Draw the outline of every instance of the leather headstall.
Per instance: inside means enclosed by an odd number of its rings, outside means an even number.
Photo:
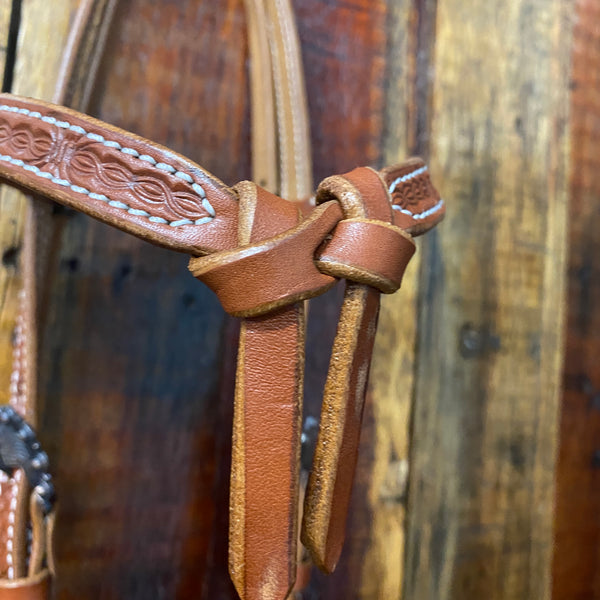
[[[395,293],[415,248],[413,237],[428,231],[444,217],[445,206],[431,182],[427,168],[419,158],[379,171],[363,167],[323,180],[313,200],[298,204],[283,199],[246,180],[231,188],[194,163],[175,152],[67,108],[5,94],[0,96],[0,179],[31,192],[73,208],[152,243],[190,255],[189,271],[213,290],[228,313],[242,318],[236,382],[230,512],[230,571],[240,598],[284,600],[295,581],[298,532],[298,496],[304,359],[305,301],[326,291],[342,278],[346,286],[325,389],[319,434],[305,499],[302,538],[316,564],[326,571],[332,571],[340,555],[356,461],[367,380],[378,317],[380,293]]]

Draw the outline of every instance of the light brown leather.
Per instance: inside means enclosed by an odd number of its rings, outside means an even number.
[[[48,571],[44,570],[34,576],[30,577],[8,580],[0,580],[0,600],[45,600],[49,597],[50,591],[50,575]]]
[[[311,194],[313,185],[308,113],[302,62],[293,11],[289,0],[244,0],[248,25],[250,65],[252,160],[252,177],[259,185],[290,200],[302,200]]]
[[[302,538],[316,564],[329,573],[335,568],[343,545],[345,525],[357,457],[365,395],[379,309],[379,291],[396,291],[405,268],[414,251],[414,245],[408,234],[400,231],[393,224],[398,219],[390,197],[389,186],[412,185],[411,173],[420,172],[427,178],[423,163],[412,161],[407,170],[402,168],[391,170],[389,183],[372,169],[360,168],[341,176],[330,177],[320,184],[317,194],[317,202],[327,202],[334,198],[338,200],[351,227],[364,228],[365,233],[355,240],[363,245],[344,251],[344,244],[335,242],[337,227],[330,243],[337,252],[334,256],[340,273],[350,280],[347,285],[324,394],[319,435],[306,494]],[[435,205],[437,192],[432,195],[424,184],[412,198],[413,220]],[[439,208],[439,213],[424,225],[429,227],[444,214]],[[410,227],[405,213],[400,213],[399,221]],[[370,242],[367,232],[375,234]],[[348,222],[343,220],[339,227]]]
[[[305,316],[303,304],[295,304],[266,317],[243,320],[241,327],[235,395],[231,491],[230,550],[230,573],[241,600],[280,600],[286,597],[293,585],[296,575],[297,513],[303,380]],[[239,243],[243,246],[292,228],[299,221],[299,212],[281,204],[268,192],[250,183],[240,186],[241,193]],[[265,206],[274,209],[267,214]]]
[[[245,0],[249,36],[250,70],[253,179],[266,189],[292,200],[307,198],[312,191],[313,183],[305,86],[293,12],[289,0]],[[243,183],[236,186],[242,201],[260,195],[263,200],[253,213],[254,232],[257,240],[264,240],[270,237],[263,224],[271,223],[270,213],[277,213],[277,209],[268,206],[267,197],[250,189],[248,194],[242,193]],[[246,566],[253,568],[248,570],[256,572],[256,567],[236,560],[232,554],[232,566],[238,580],[246,581]],[[275,589],[287,587],[285,582],[294,580],[292,548],[289,548],[288,577],[283,577]],[[322,279],[312,264],[312,255],[303,252],[305,266],[312,277]],[[295,466],[293,476],[300,493],[304,492],[307,476],[301,477]],[[303,313],[295,316],[303,336]],[[285,573],[284,556],[279,556],[277,566]],[[294,511],[295,494],[289,497],[289,510]],[[269,363],[279,364],[278,357],[270,353]],[[286,527],[272,523],[276,530],[289,531]],[[253,275],[269,272],[260,268],[253,270]],[[224,281],[231,287],[232,278],[225,277]],[[289,295],[289,290],[282,290],[278,296]],[[255,292],[252,304],[260,304]],[[240,345],[240,354],[245,350],[245,340]],[[247,331],[248,322],[241,327],[243,332]],[[296,521],[292,520],[293,530],[297,530]],[[293,249],[294,244],[288,240],[288,248]],[[295,264],[300,256],[291,256]],[[303,367],[302,357],[297,364]],[[301,395],[301,384],[296,393]],[[250,579],[256,576],[249,572]],[[252,278],[257,284],[259,278]],[[302,400],[298,395],[297,404]],[[250,211],[240,211],[246,215]],[[287,369],[288,377],[292,373]]]
[[[277,193],[279,184],[277,150],[275,95],[269,37],[269,25],[264,0],[244,0],[245,11],[247,22],[249,56],[251,115],[251,140],[252,178],[259,185],[273,193]]]
[[[318,208],[300,224],[278,235],[248,246],[243,246],[238,250],[214,254],[208,257],[191,259],[189,267],[193,274],[216,292],[225,310],[235,316],[256,316],[270,312],[276,309],[323,293],[335,283],[335,278],[320,273],[314,262],[315,251],[329,231],[336,225],[342,215],[337,203],[329,203]],[[296,211],[296,219],[300,216]]]
[[[306,500],[304,538],[317,564],[330,571],[339,555],[355,463],[368,370],[377,319],[379,291],[395,290],[414,247],[407,232],[421,233],[442,219],[444,208],[420,160],[384,171],[382,175],[366,167],[327,180],[319,187],[317,209],[295,206],[246,181],[231,189],[185,159],[151,143],[69,110],[3,95],[0,112],[0,177],[48,196],[152,242],[192,254],[191,270],[208,280],[232,312],[248,315],[271,310],[266,316],[246,319],[242,327],[236,396],[231,506],[231,574],[243,600],[284,598],[295,578],[298,463],[302,384],[304,319],[302,307],[293,302],[326,289],[334,279],[318,270],[336,268],[336,274],[349,279],[326,387],[320,440]],[[195,216],[200,208],[208,210],[186,176],[201,185],[215,215],[208,221],[169,222],[166,217]],[[85,191],[73,174],[88,173]],[[148,157],[123,155],[123,145]],[[154,202],[158,188],[166,194],[157,208]],[[166,222],[150,221],[149,212]],[[179,171],[172,173],[163,165],[174,165]],[[197,259],[197,255],[213,252],[213,256]],[[93,134],[91,138],[76,128],[80,127]],[[392,186],[394,205],[388,187]]]
[[[346,288],[324,393],[319,434],[306,494],[302,535],[302,540],[316,565],[327,573],[335,569],[343,544],[349,501],[354,477],[367,381],[379,310],[379,292],[373,288],[348,282]]]
[[[317,256],[316,265],[320,271],[340,279],[346,279],[374,287],[383,293],[393,293],[399,289],[405,269],[415,251],[415,245],[410,236],[397,227],[379,220],[364,219],[346,219],[338,224],[331,238]]]
[[[81,110],[87,109],[95,82],[97,73],[117,4],[117,0],[83,0],[80,5],[75,17],[66,46],[64,50],[61,64],[57,79],[54,101]]]
[[[276,105],[278,130],[279,170],[279,182],[278,193],[283,197],[290,200],[301,200],[309,196],[313,190],[313,180],[307,102],[299,40],[290,0],[263,0],[268,19],[269,37]]]
[[[195,255],[237,247],[237,198],[234,192],[213,176],[181,155],[129,133],[63,107],[2,94],[0,98],[0,160],[3,179],[78,210],[156,244]]]

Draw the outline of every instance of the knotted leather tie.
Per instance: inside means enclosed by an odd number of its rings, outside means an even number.
[[[317,564],[331,571],[339,555],[355,464],[367,378],[381,292],[395,292],[414,249],[412,236],[425,232],[443,218],[444,204],[431,184],[424,164],[418,159],[378,172],[364,167],[323,181],[318,190],[316,208],[290,203],[246,181],[231,189],[183,156],[69,109],[7,95],[0,95],[0,178],[79,210],[155,244],[191,254],[190,270],[216,292],[227,311],[242,318],[235,403],[230,532],[230,571],[241,598],[283,600],[291,588],[295,575],[301,404],[304,361],[304,300],[326,291],[339,278],[348,280],[325,391],[320,432],[306,498],[303,538]]]
[[[332,572],[340,554],[357,453],[363,405],[379,307],[379,292],[392,293],[400,287],[402,275],[415,250],[411,235],[395,224],[395,215],[410,230],[424,230],[441,218],[444,208],[426,176],[424,165],[418,160],[388,174],[389,184],[376,172],[365,167],[323,181],[317,193],[318,206],[302,221],[295,206],[246,181],[236,186],[240,199],[238,249],[190,260],[190,271],[217,293],[226,311],[245,318],[239,348],[232,476],[232,517],[230,525],[231,573],[242,598],[284,598],[294,578],[293,566],[281,557],[295,555],[298,466],[302,388],[304,313],[298,302],[324,292],[340,277],[348,281],[324,396],[320,433],[306,497],[303,538],[317,565]],[[413,203],[429,206],[430,214],[408,215],[409,211],[393,209],[388,187],[409,183]],[[260,535],[246,535],[260,523]],[[286,474],[286,480],[277,481],[275,474]],[[287,531],[280,526],[287,519]]]

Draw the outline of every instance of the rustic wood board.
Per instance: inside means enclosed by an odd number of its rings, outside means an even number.
[[[430,139],[431,171],[449,206],[446,222],[423,244],[422,299],[419,322],[416,390],[409,490],[405,598],[413,600],[549,598],[555,465],[562,344],[567,195],[569,54],[573,3],[531,1],[465,3],[458,0],[438,0],[431,80],[433,104]]]
[[[12,2],[5,1],[5,2],[0,3],[0,81],[4,80],[6,68],[6,63],[9,53],[9,34],[12,10]]]
[[[561,337],[566,193],[568,53],[571,3],[523,0],[466,7],[457,0],[352,0],[295,0],[309,94],[316,179],[363,164],[393,162],[415,152],[431,157],[434,179],[448,200],[451,213],[439,231],[420,244],[421,263],[414,261],[397,296],[384,299],[346,546],[337,572],[328,579],[315,572],[304,598],[399,600],[404,585],[407,600],[547,598],[549,593],[552,497]],[[61,212],[54,217],[65,227],[56,241],[41,365],[43,439],[53,460],[61,502],[57,544],[59,575],[56,598],[206,598],[235,598],[226,571],[228,467],[236,324],[225,317],[213,295],[188,275],[185,258],[148,245],[76,214]],[[229,183],[250,176],[247,54],[242,1],[132,0],[120,6],[91,106],[92,114],[185,153]],[[49,98],[54,84],[47,79],[58,56],[31,38],[60,40],[75,0],[63,4],[25,1],[16,91]],[[339,299],[335,293],[311,303],[305,412],[317,415]],[[0,271],[0,348],[8,348],[16,306],[17,275],[11,261]],[[0,195],[2,249],[19,248],[21,215],[17,197],[10,204]],[[411,461],[406,562],[404,558],[405,487]],[[413,395],[416,403],[410,448],[409,435]],[[17,88],[38,81],[48,89]],[[0,381],[10,368],[0,360]],[[41,64],[41,76],[28,77]]]
[[[600,11],[598,3],[588,0],[577,0],[572,59],[570,132],[572,152],[570,186],[569,254],[568,275],[568,308],[559,456],[557,470],[555,533],[555,550],[553,564],[553,599],[558,600],[591,600],[600,598],[600,522],[597,515],[600,502],[600,371],[598,359],[600,351],[600,239],[598,232],[600,225],[600,154],[597,135],[600,112],[598,100],[598,74],[600,70],[600,32],[597,27]]]
[[[404,576],[404,563],[407,487],[409,472],[409,433],[415,377],[415,355],[417,331],[417,311],[421,252],[417,251],[404,276],[401,291],[392,296],[383,296],[370,379],[366,421],[361,450],[362,478],[366,487],[365,502],[369,509],[364,535],[367,541],[356,597],[376,600],[401,599]],[[430,95],[428,80],[433,33],[435,2],[414,3],[403,1],[388,2],[387,27],[386,91],[382,146],[384,150],[383,163],[394,164],[413,154],[428,158],[428,138]]]
[[[9,384],[12,367],[12,335],[17,309],[17,300],[16,293],[19,283],[15,281],[17,264],[21,215],[20,210],[15,208],[13,203],[8,200],[0,187],[0,242],[0,254],[1,258],[0,267],[0,404],[8,401]],[[0,81],[4,77],[7,55],[7,51],[12,3],[3,1],[0,6]]]
[[[55,82],[73,11],[78,4],[77,0],[57,0],[51,3],[40,0],[28,0],[21,5],[21,15],[13,77],[12,93],[51,100],[54,92]],[[0,253],[2,260],[0,267],[0,402],[8,402],[8,384],[12,367],[12,334],[18,309],[18,293],[21,287],[19,260],[25,211],[24,195],[8,186],[0,186]],[[5,0],[0,3],[0,43],[4,48],[8,38],[8,31],[12,3]],[[4,69],[6,51],[1,51],[0,56],[0,74]],[[44,44],[39,43],[41,39],[46,40]]]

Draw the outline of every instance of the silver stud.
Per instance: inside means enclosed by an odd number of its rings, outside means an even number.
[[[27,423],[23,423],[22,425],[17,432],[17,436],[24,441],[35,437],[35,435],[32,429]]]
[[[37,454],[31,461],[32,466],[37,470],[47,469],[49,465],[49,461],[48,457],[46,453],[42,451]]]

